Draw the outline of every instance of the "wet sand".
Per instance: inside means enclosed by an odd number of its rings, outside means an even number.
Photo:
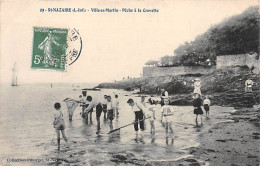
[[[216,166],[259,166],[260,156],[260,110],[259,106],[254,108],[240,109],[233,113],[227,112],[227,116],[219,117],[227,121],[225,122],[216,124],[211,128],[207,131],[199,135],[200,146],[196,147],[190,149],[190,153],[197,159],[207,162],[211,165]]]
[[[152,159],[145,156],[137,156],[144,151],[149,151],[148,147],[159,146],[151,141],[151,143],[136,141],[135,146],[128,149],[124,146],[122,148],[119,142],[115,149],[107,152],[105,150],[106,155],[110,162],[105,164],[100,160],[94,158],[87,163],[81,161],[85,158],[91,159],[91,155],[86,157],[87,152],[91,151],[95,154],[95,148],[87,150],[79,150],[75,144],[74,150],[66,150],[62,152],[64,156],[60,157],[54,156],[58,161],[47,164],[50,165],[124,165],[151,166],[149,165],[170,166],[201,166],[205,165],[218,166],[232,166],[236,165],[245,166],[245,165],[250,166],[250,165],[257,166],[259,165],[260,136],[259,129],[259,108],[253,109],[232,110],[229,112],[222,112],[218,114],[213,114],[198,127],[194,126],[180,126],[187,129],[190,128],[199,134],[195,139],[199,144],[193,147],[183,147],[177,151],[171,148],[182,136],[178,137],[178,134],[175,133],[175,138],[168,138],[166,141],[166,146],[161,147],[166,150],[167,153],[174,154],[180,154],[174,159],[161,158],[156,159]],[[115,138],[119,137],[120,133],[115,133],[109,137],[113,143],[116,139]],[[146,132],[145,140],[154,137],[155,140],[157,136],[150,136]],[[97,138],[94,142],[99,142],[103,138]],[[152,154],[161,152],[154,152],[150,150]],[[135,151],[130,151],[133,148]]]

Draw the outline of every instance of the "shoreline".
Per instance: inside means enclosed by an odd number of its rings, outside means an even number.
[[[182,166],[238,166],[236,165],[245,166],[259,166],[260,156],[260,115],[260,109],[259,105],[252,108],[244,108],[231,111],[215,113],[216,114],[210,114],[210,118],[204,120],[203,126],[197,127],[193,127],[195,131],[199,133],[196,140],[200,145],[186,148],[182,150],[190,152],[184,157],[169,160],[151,160],[143,158],[139,160],[133,153],[127,152],[107,152],[110,159],[108,166]],[[103,164],[97,161],[93,163],[89,163],[82,161],[82,158],[87,155],[87,151],[79,149],[67,157],[51,156],[59,161],[50,163],[44,165],[93,165],[103,166]]]
[[[252,108],[245,108],[239,109],[234,112],[224,112],[222,115],[214,117],[220,120],[220,121],[214,124],[210,124],[207,128],[203,129],[203,127],[198,127],[197,130],[204,130],[198,137],[197,139],[200,144],[197,146],[188,148],[186,149],[190,151],[190,155],[187,155],[187,157],[176,160],[168,161],[164,160],[152,161],[138,161],[124,160],[116,159],[117,163],[129,164],[133,165],[144,166],[259,166],[260,156],[260,129],[260,106]],[[121,154],[121,159],[123,155],[126,159],[127,154]]]
[[[259,166],[260,156],[260,131],[260,109],[259,105],[251,109],[245,108],[237,110],[229,116],[224,116],[222,120],[227,120],[226,123],[221,123],[217,124],[210,129],[206,132],[200,135],[199,140],[200,146],[190,149],[191,154],[193,154],[196,159],[201,159],[206,162],[209,162],[211,166],[253,166]]]

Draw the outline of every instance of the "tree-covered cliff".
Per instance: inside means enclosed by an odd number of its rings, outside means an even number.
[[[182,65],[187,66],[202,65],[206,66],[216,64],[216,56],[221,55],[241,54],[246,53],[255,52],[259,54],[259,22],[260,16],[258,7],[250,7],[245,11],[241,14],[232,17],[225,20],[218,24],[213,26],[207,31],[203,34],[196,37],[193,41],[182,44],[176,49],[174,51],[174,56],[165,56],[161,58],[161,66],[173,66]]]

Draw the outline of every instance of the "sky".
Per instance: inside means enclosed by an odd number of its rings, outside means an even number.
[[[197,35],[202,34],[211,26],[221,22],[224,19],[241,13],[251,6],[259,5],[259,0],[164,0],[160,1],[152,0],[134,0],[130,1],[122,0],[98,0],[94,1],[86,0],[76,0],[72,1],[60,0],[53,1],[43,0],[2,0],[0,3],[1,7],[0,52],[0,83],[11,83],[12,75],[11,68],[15,62],[17,66],[18,83],[56,83],[60,82],[65,83],[91,83],[112,82],[128,76],[133,77],[140,77],[144,64],[149,60],[156,60],[166,55],[174,55],[173,51],[181,44],[185,42],[194,40]],[[61,72],[45,70],[32,70],[31,65],[33,41],[33,26],[42,27],[65,28],[77,28],[82,38],[82,51],[78,60],[67,68],[66,72]],[[159,13],[94,13],[90,12],[82,13],[41,13],[39,8],[66,8],[64,7],[89,9],[94,8],[137,8],[158,9]]]

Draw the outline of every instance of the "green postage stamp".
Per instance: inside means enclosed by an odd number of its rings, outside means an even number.
[[[67,43],[68,29],[55,28],[35,27],[34,26],[33,31],[34,31],[33,42],[32,62],[31,65],[32,69],[48,69],[61,71],[65,71],[66,69],[66,53]]]

